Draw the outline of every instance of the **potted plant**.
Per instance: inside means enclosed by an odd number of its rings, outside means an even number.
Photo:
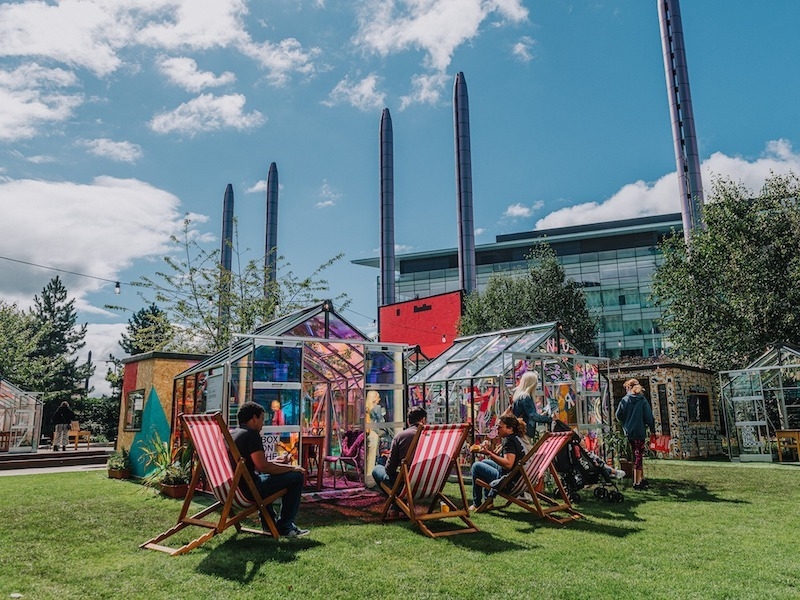
[[[142,481],[147,487],[157,487],[164,495],[175,498],[183,498],[187,493],[192,471],[192,450],[190,446],[184,444],[171,453],[168,442],[161,440],[158,434],[154,432],[148,443],[144,443],[142,447],[143,454],[141,458],[147,466],[152,466],[153,470],[144,477]]]
[[[179,461],[175,461],[166,468],[159,483],[159,488],[162,494],[174,498],[182,498],[186,495],[191,477],[191,463],[183,463]]]
[[[131,463],[128,451],[124,447],[120,451],[116,451],[110,454],[107,461],[108,478],[125,479],[130,478]]]
[[[628,439],[620,429],[614,428],[603,436],[603,445],[605,449],[606,456],[610,456],[613,460],[613,466],[624,471],[626,478],[633,478],[633,466],[630,445]]]

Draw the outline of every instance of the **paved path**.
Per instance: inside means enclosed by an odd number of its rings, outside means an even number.
[[[100,470],[106,470],[105,464],[100,464],[98,465],[83,465],[56,467],[45,467],[25,469],[16,469],[0,470],[0,477],[5,476],[40,474],[66,472]]]

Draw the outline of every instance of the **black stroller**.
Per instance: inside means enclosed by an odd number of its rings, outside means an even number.
[[[596,485],[593,491],[595,498],[612,503],[620,503],[624,501],[624,496],[619,490],[616,483],[608,471],[602,458],[582,447],[580,437],[576,432],[572,438],[559,453],[554,460],[555,467],[560,476],[571,502],[577,502],[581,500],[578,491],[590,485]],[[564,422],[557,420],[553,427],[553,431],[571,431],[572,429]]]

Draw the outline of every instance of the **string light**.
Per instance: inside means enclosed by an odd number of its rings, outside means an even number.
[[[34,263],[30,262],[3,256],[0,256],[0,259],[16,263],[68,274],[86,278],[89,278],[114,284],[114,294],[120,295],[122,282],[87,274]]]

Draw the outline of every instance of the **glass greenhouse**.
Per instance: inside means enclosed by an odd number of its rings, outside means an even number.
[[[474,441],[485,436],[492,437],[495,419],[505,410],[522,373],[535,369],[539,375],[540,387],[538,402],[540,411],[549,414],[557,413],[558,417],[592,439],[610,421],[608,358],[580,355],[556,321],[523,328],[512,329],[456,339],[453,346],[408,379],[409,405],[423,405],[428,410],[428,422],[443,423],[469,422],[473,424]]]
[[[238,335],[229,348],[197,364],[176,377],[174,385],[173,431],[179,413],[191,413],[221,411],[231,426],[235,426],[237,412],[242,403],[254,400],[267,411],[262,436],[268,456],[273,459],[287,453],[314,474],[307,483],[318,490],[324,486],[323,461],[334,463],[344,447],[358,446],[352,466],[359,484],[369,480],[377,458],[387,451],[395,433],[404,427],[404,395],[407,366],[421,366],[420,357],[406,345],[373,342],[334,311],[330,301],[285,316],[259,328],[252,334]],[[347,480],[344,466],[334,464]]]
[[[781,461],[788,460],[798,461],[797,441],[800,437],[800,349],[785,343],[769,349],[745,369],[719,372],[720,386],[724,412],[727,451],[730,458],[738,457],[742,461],[770,461],[775,457]],[[786,448],[782,447],[781,441],[787,438],[791,441]]]
[[[37,450],[41,432],[42,411],[43,407],[41,401],[32,393],[26,392],[4,380],[0,380],[0,452],[33,452]]]

